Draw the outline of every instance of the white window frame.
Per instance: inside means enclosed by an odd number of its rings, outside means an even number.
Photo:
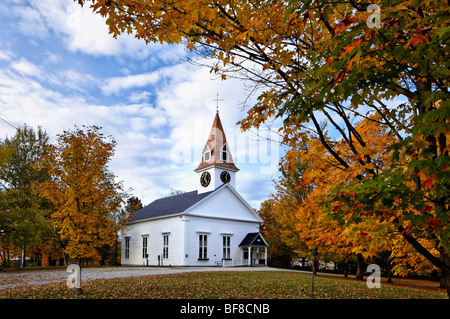
[[[125,253],[124,257],[125,259],[129,259],[130,257],[130,237],[126,237],[124,238],[125,242],[124,244],[125,248]]]
[[[168,259],[169,257],[169,234],[163,234],[163,257],[164,259]]]
[[[223,260],[230,260],[231,258],[231,236],[227,235],[224,235],[223,238]]]
[[[209,149],[203,153],[204,160],[205,162],[210,160],[211,158],[211,152]]]
[[[199,254],[198,259],[201,260],[208,260],[207,253],[207,245],[208,235],[206,234],[199,234]]]
[[[146,258],[146,256],[148,253],[148,235],[143,235],[142,238],[142,258]]]

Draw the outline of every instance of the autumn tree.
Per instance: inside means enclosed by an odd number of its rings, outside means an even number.
[[[367,171],[361,170],[356,160],[353,163],[354,167],[347,170],[341,169],[333,156],[329,154],[319,139],[309,134],[303,134],[301,139],[294,141],[283,162],[283,166],[289,169],[300,160],[308,165],[303,173],[301,181],[297,187],[299,188],[307,186],[312,188],[307,197],[295,212],[297,221],[296,228],[300,237],[321,252],[330,256],[332,260],[345,262],[352,259],[357,261],[357,278],[362,279],[364,260],[392,250],[392,241],[396,236],[394,229],[389,222],[374,217],[372,212],[367,212],[362,209],[358,217],[340,214],[344,205],[339,198],[333,198],[332,207],[328,208],[326,199],[335,189],[336,185],[352,183],[355,175],[367,175]],[[362,121],[356,127],[362,136],[369,144],[363,151],[377,163],[374,169],[379,172],[390,166],[390,156],[384,152],[386,145],[394,143],[390,135],[375,122],[377,117]],[[334,143],[335,148],[339,155],[346,159],[353,157],[353,151],[344,140]],[[346,196],[358,196],[353,192],[348,192]],[[356,151],[361,152],[361,148],[357,146]],[[357,208],[362,206],[354,203]],[[325,134],[326,140],[330,138]],[[327,132],[325,126],[323,131]],[[349,209],[354,209],[353,205]]]
[[[118,211],[123,199],[122,184],[114,181],[115,176],[108,171],[107,165],[113,156],[116,143],[112,137],[107,137],[102,134],[99,127],[92,126],[81,129],[77,128],[71,131],[65,131],[58,136],[57,144],[50,146],[42,167],[47,169],[52,179],[41,186],[41,194],[55,205],[55,211],[52,215],[62,240],[66,241],[65,252],[80,265],[82,259],[92,258],[98,260],[102,257],[98,251],[106,245],[113,246],[117,228],[115,222],[111,215]]]
[[[357,278],[362,280],[365,269],[365,262],[382,262],[386,268],[386,272],[391,273],[391,264],[396,274],[406,275],[408,271],[431,270],[432,266],[417,254],[411,253],[410,247],[406,246],[403,238],[395,229],[389,219],[394,219],[399,213],[394,206],[383,211],[384,218],[378,218],[373,211],[364,211],[362,204],[354,200],[349,206],[347,198],[357,199],[358,194],[354,192],[340,193],[332,202],[332,207],[327,209],[326,197],[335,191],[336,184],[352,184],[355,174],[367,175],[366,171],[360,170],[356,162],[351,170],[340,170],[334,157],[328,153],[319,140],[306,133],[301,140],[292,141],[293,145],[284,158],[281,167],[282,174],[270,199],[261,206],[260,215],[269,226],[265,229],[269,234],[287,244],[301,256],[309,258],[312,249],[317,249],[319,258],[336,262],[357,262]],[[385,152],[386,145],[391,145],[396,141],[376,123],[377,117],[362,121],[356,126],[362,137],[368,141],[368,147],[363,151],[374,159],[376,172],[380,173],[389,168],[391,155]],[[343,140],[334,144],[340,156],[347,158],[352,156],[352,151]],[[422,245],[435,252],[425,238],[418,238]]]
[[[258,209],[258,214],[264,221],[260,228],[260,232],[268,243],[270,247],[268,254],[268,261],[270,266],[281,267],[290,267],[294,258],[299,255],[295,252],[295,247],[290,246],[290,241],[285,239],[285,232],[283,232],[283,224],[279,221],[279,217],[274,211],[275,206],[274,199],[272,198],[262,202],[259,211]]]
[[[448,26],[449,7],[447,1],[387,1],[375,1],[379,8],[379,27],[369,27],[367,21],[371,12],[367,11],[369,3],[360,1],[338,2],[321,0],[301,1],[241,1],[219,0],[212,1],[134,0],[92,0],[92,9],[104,17],[114,37],[126,32],[148,42],[183,43],[200,57],[209,59],[211,70],[223,79],[232,76],[245,79],[260,93],[257,104],[250,108],[247,117],[240,122],[242,129],[258,128],[272,116],[284,119],[282,132],[287,140],[310,131],[334,159],[338,169],[361,171],[353,176],[356,185],[338,185],[335,190],[336,196],[353,191],[359,194],[358,202],[366,207],[361,211],[372,211],[377,218],[384,219],[383,211],[391,207],[396,197],[399,216],[387,219],[412,247],[440,270],[445,278],[450,296],[450,262],[448,232],[449,165],[448,144],[449,121]],[[391,167],[380,175],[375,168],[376,163],[364,150],[368,144],[358,131],[355,124],[366,118],[368,113],[380,115],[377,123],[398,139],[393,148]],[[337,142],[341,140],[348,145],[353,155],[349,157],[340,156]],[[424,247],[417,238],[425,233],[437,254]],[[327,140],[321,120],[334,128],[335,136]],[[333,209],[334,198],[329,196],[329,209]],[[400,159],[407,159],[405,164],[398,163]],[[75,0],[83,5],[85,0]]]

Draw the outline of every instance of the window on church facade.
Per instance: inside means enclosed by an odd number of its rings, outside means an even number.
[[[148,236],[144,236],[142,237],[143,239],[143,245],[142,254],[142,258],[146,258],[147,256],[148,251],[147,247],[148,241]]]
[[[223,236],[223,259],[231,259],[230,252],[230,236]]]
[[[130,239],[129,237],[125,237],[125,258],[127,258],[128,260],[130,253]]]
[[[211,156],[211,152],[209,151],[208,151],[204,153],[204,159],[205,161],[209,161]]]
[[[199,235],[199,259],[207,259],[207,235]]]
[[[163,258],[168,258],[169,244],[169,235],[163,235]]]

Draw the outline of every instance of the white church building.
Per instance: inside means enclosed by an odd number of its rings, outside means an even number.
[[[263,221],[236,190],[236,175],[239,170],[234,164],[219,116],[217,111],[206,145],[203,150],[201,163],[195,170],[198,176],[197,190],[156,200],[138,211],[125,226],[122,232],[122,242],[121,261],[122,265],[177,266],[236,266],[267,265],[267,253],[268,245],[259,232],[260,225]]]

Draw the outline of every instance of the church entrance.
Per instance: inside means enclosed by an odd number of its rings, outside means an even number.
[[[250,246],[248,247],[243,247],[241,248],[243,253],[243,260],[242,264],[245,265],[252,266],[263,265],[267,265],[267,251],[268,247],[254,247]]]
[[[267,259],[268,245],[260,233],[248,233],[239,246],[242,252],[242,265],[254,266],[261,265],[267,265]]]

